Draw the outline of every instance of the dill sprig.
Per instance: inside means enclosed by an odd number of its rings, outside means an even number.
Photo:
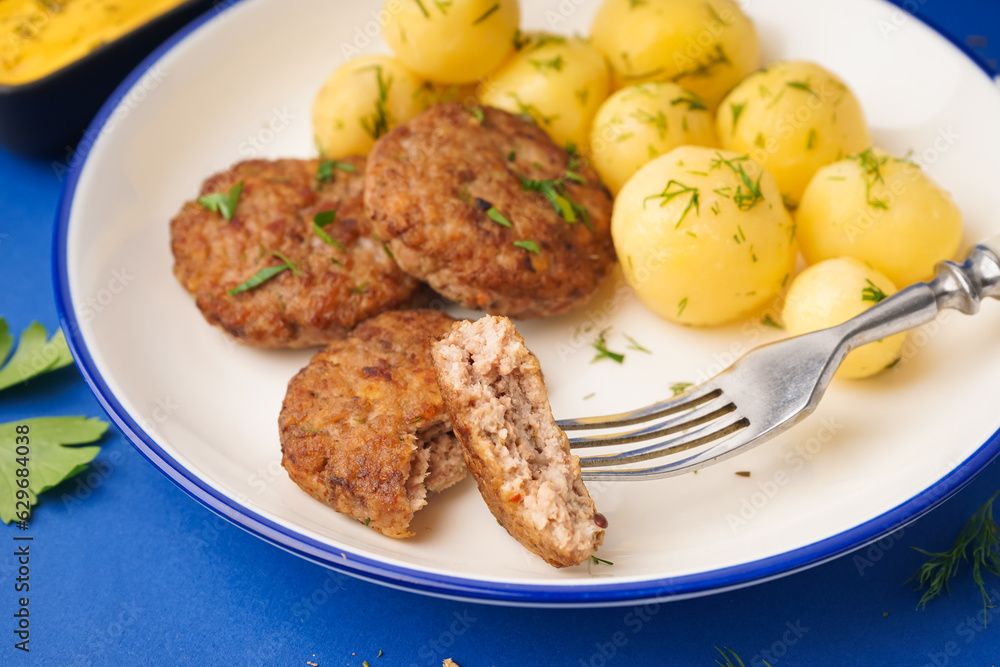
[[[689,91],[689,96],[682,96],[674,99],[670,102],[671,106],[677,106],[683,104],[688,104],[688,111],[707,110],[707,107],[702,99],[694,93]]]
[[[736,187],[736,191],[732,195],[732,199],[741,211],[749,210],[765,199],[759,186],[763,173],[762,169],[755,183],[746,172],[743,163],[748,161],[749,157],[745,156],[729,159],[724,158],[721,153],[717,153],[710,166],[710,170],[715,170],[726,166],[740,177],[742,183]],[[717,193],[722,194],[717,189]]]
[[[936,553],[914,547],[915,550],[930,557],[908,581],[916,579],[918,583],[917,591],[927,587],[918,603],[918,608],[925,608],[927,603],[943,592],[950,594],[949,582],[957,573],[960,564],[963,560],[972,562],[973,579],[981,591],[984,613],[993,606],[992,601],[987,592],[983,578],[983,569],[1000,577],[1000,555],[997,551],[1000,544],[998,536],[998,526],[993,516],[993,503],[1000,493],[999,489],[975,512],[962,529],[953,547],[948,551]],[[967,553],[971,545],[971,558]]]
[[[884,210],[888,210],[888,205],[884,200],[872,198],[872,189],[875,184],[884,183],[884,179],[880,169],[884,166],[888,160],[888,156],[876,156],[871,148],[848,158],[857,161],[864,171],[866,187],[866,197],[868,205],[872,207]]]
[[[865,279],[868,286],[862,290],[862,301],[869,302],[878,303],[887,298],[887,295],[869,279]]]
[[[581,222],[591,231],[593,230],[588,213],[584,207],[580,205],[571,198],[566,190],[565,180],[560,179],[538,180],[529,179],[522,175],[518,174],[523,190],[537,192],[543,195],[552,205],[555,210],[566,222],[571,224]]]
[[[684,209],[675,227],[679,227],[691,209],[695,208],[697,214],[700,216],[700,193],[698,188],[689,187],[673,179],[671,179],[661,193],[648,196],[644,199],[643,203],[644,207],[649,200],[656,199],[661,199],[660,207],[663,208],[674,199],[685,194],[691,194],[687,205]]]
[[[606,337],[610,329],[604,329],[599,333],[598,337],[592,344],[597,353],[590,363],[594,363],[603,359],[610,359],[619,364],[623,363],[625,355],[608,350],[607,345]]]
[[[388,93],[393,81],[391,76],[386,80],[383,76],[383,69],[381,64],[370,68],[364,68],[358,72],[371,70],[375,71],[378,90],[378,97],[376,101],[375,110],[370,116],[361,118],[360,123],[367,134],[376,140],[388,132],[391,118],[387,108]]]
[[[685,392],[694,385],[688,382],[678,382],[671,385],[670,388],[673,396],[679,396]]]

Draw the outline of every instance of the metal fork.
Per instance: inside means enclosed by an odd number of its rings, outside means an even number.
[[[963,264],[942,261],[932,282],[915,284],[884,300],[841,325],[755,348],[714,378],[675,397],[638,410],[613,415],[558,421],[564,431],[596,431],[589,436],[569,438],[572,449],[629,445],[650,441],[643,446],[580,459],[584,480],[638,480],[663,478],[694,471],[727,459],[760,444],[797,424],[815,410],[834,374],[850,350],[930,322],[942,309],[953,308],[970,315],[978,312],[983,297],[1000,298],[1000,235],[972,249]],[[697,449],[701,451],[663,465],[637,466],[633,465]]]

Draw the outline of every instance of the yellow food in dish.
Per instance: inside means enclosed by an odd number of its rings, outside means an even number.
[[[627,280],[644,304],[664,318],[682,324],[704,326],[721,324],[745,316],[763,307],[788,280],[797,255],[793,224],[773,179],[746,155],[685,145],[645,165],[624,186],[616,199],[612,221],[612,237]]]
[[[838,325],[856,316],[898,291],[891,280],[865,262],[852,258],[836,258],[827,260],[808,268],[795,278],[789,290],[782,317],[790,335],[798,335]],[[858,348],[847,356],[837,373],[837,377],[855,379],[871,376],[895,362],[899,356],[906,334],[895,335]]]
[[[543,34],[534,34],[527,37],[516,54],[500,70],[483,81],[479,88],[479,98],[483,104],[503,109],[512,113],[523,113],[529,115],[561,145],[573,143],[584,150],[589,142],[591,126],[595,115],[610,92],[610,77],[605,59],[599,51],[581,39]]]
[[[389,17],[385,30],[385,38],[397,56],[407,68],[428,79],[438,83],[473,83],[498,68],[514,49],[514,43],[520,19],[520,8],[517,0],[454,0],[447,2],[436,2],[432,0],[388,0],[385,10]]]
[[[727,95],[717,112],[717,128],[720,144],[726,149],[748,154],[773,175],[790,208],[797,206],[808,183],[819,168],[870,146],[871,139],[860,104],[848,87],[835,75],[816,64],[805,62],[782,62],[750,75]]]
[[[713,116],[702,99],[692,92],[672,83],[646,83],[623,88],[611,96],[600,108],[594,122],[590,141],[592,160],[605,183],[613,193],[617,193],[634,173],[646,163],[683,145],[717,146]]]
[[[672,81],[692,90],[704,98],[713,109],[729,90],[759,66],[759,43],[754,25],[734,0],[605,0],[599,9],[592,27],[593,44],[606,55],[614,71],[615,88],[651,81]]]
[[[924,173],[918,165],[894,158],[879,150],[869,150],[821,169],[809,184],[797,213],[800,241],[804,257],[810,263],[841,256],[851,256],[868,262],[901,287],[932,278],[936,262],[952,259],[959,248],[962,236],[962,214],[952,197]]]
[[[355,58],[339,68],[327,79],[314,101],[312,109],[313,128],[316,145],[322,156],[332,159],[339,159],[356,154],[368,154],[376,140],[398,125],[411,119],[426,108],[426,95],[433,92],[425,82],[409,71],[397,60],[389,56],[373,55]]]
[[[184,0],[54,0],[50,2],[40,2],[36,0],[3,0],[0,4],[0,85],[18,85],[40,79],[87,55],[104,44],[111,42],[173,8],[181,4]]]

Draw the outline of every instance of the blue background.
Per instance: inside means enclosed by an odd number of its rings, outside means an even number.
[[[499,665],[713,665],[717,647],[730,647],[750,666],[766,659],[773,665],[993,665],[1000,662],[1000,615],[984,629],[976,619],[982,602],[966,568],[956,581],[950,597],[936,599],[923,611],[915,609],[919,596],[906,581],[924,559],[910,547],[948,549],[966,518],[1000,487],[1000,463],[994,464],[965,489],[920,520],[879,543],[808,571],[742,590],[682,602],[601,610],[543,610],[500,608],[426,598],[354,580],[296,558],[249,535],[206,510],[169,482],[112,429],[104,439],[102,452],[88,471],[44,495],[31,523],[31,654],[14,650],[14,549],[0,547],[0,620],[0,664],[99,665],[127,662],[136,664],[319,665],[438,665],[448,656],[464,667]],[[51,287],[51,240],[60,183],[48,161],[25,160],[0,151],[0,311],[15,335],[35,319],[54,331],[58,324]],[[0,395],[0,422],[50,415],[104,416],[74,368],[66,368]],[[973,48],[986,62],[1000,51],[1000,2],[907,2],[907,6],[961,43],[970,35],[987,36],[990,45]],[[990,576],[986,585],[1000,601],[1000,578]],[[13,537],[16,529],[0,527],[0,542]]]

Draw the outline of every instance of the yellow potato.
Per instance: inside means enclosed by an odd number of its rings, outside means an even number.
[[[749,76],[727,95],[717,113],[717,130],[720,144],[728,150],[747,153],[773,175],[789,207],[796,208],[811,178],[820,167],[868,148],[871,140],[861,107],[855,96],[838,77],[816,64],[805,62],[782,62]]]
[[[782,316],[788,333],[794,336],[838,325],[860,314],[883,299],[896,293],[897,289],[891,280],[868,264],[853,258],[836,258],[827,260],[808,268],[795,278],[788,292]],[[898,334],[858,348],[848,355],[836,375],[843,378],[862,378],[875,374],[898,360],[906,334]]]
[[[626,279],[642,301],[657,314],[676,323],[701,326],[721,324],[749,314],[764,306],[787,281],[798,255],[793,238],[794,226],[772,178],[747,156],[701,147],[687,146],[678,148],[642,167],[624,186],[616,199],[612,221],[612,236]]]
[[[375,55],[356,58],[337,69],[326,81],[315,99],[312,109],[313,126],[316,145],[322,155],[334,160],[354,154],[368,154],[376,140],[398,124],[409,120],[422,111],[419,95],[424,82],[410,72],[398,61],[388,56]]]
[[[596,113],[610,92],[610,76],[606,62],[601,53],[581,39],[540,34],[536,34],[519,43],[520,49],[500,70],[481,83],[478,93],[481,103],[516,113],[527,113],[561,145],[574,143],[584,150],[589,142],[591,126]]]
[[[398,58],[411,70],[426,78],[438,83],[471,83],[480,79],[500,66],[513,50],[520,19],[519,0],[388,0],[384,9],[389,17],[385,30],[386,39]]]
[[[893,158],[878,150],[869,150],[821,169],[809,184],[797,213],[800,241],[804,257],[811,263],[838,256],[851,256],[868,262],[901,287],[932,278],[936,262],[953,258],[960,245],[962,234],[962,214],[950,196],[913,163]]]
[[[649,161],[682,145],[718,146],[712,116],[702,99],[692,92],[672,83],[647,83],[627,87],[613,94],[599,109],[593,125],[590,144],[592,161],[605,184],[616,194],[630,177]]]
[[[604,0],[591,27],[594,45],[606,55],[613,69],[615,88],[651,81],[672,81],[692,90],[705,99],[713,109],[730,89],[759,66],[759,39],[753,24],[734,0]]]

